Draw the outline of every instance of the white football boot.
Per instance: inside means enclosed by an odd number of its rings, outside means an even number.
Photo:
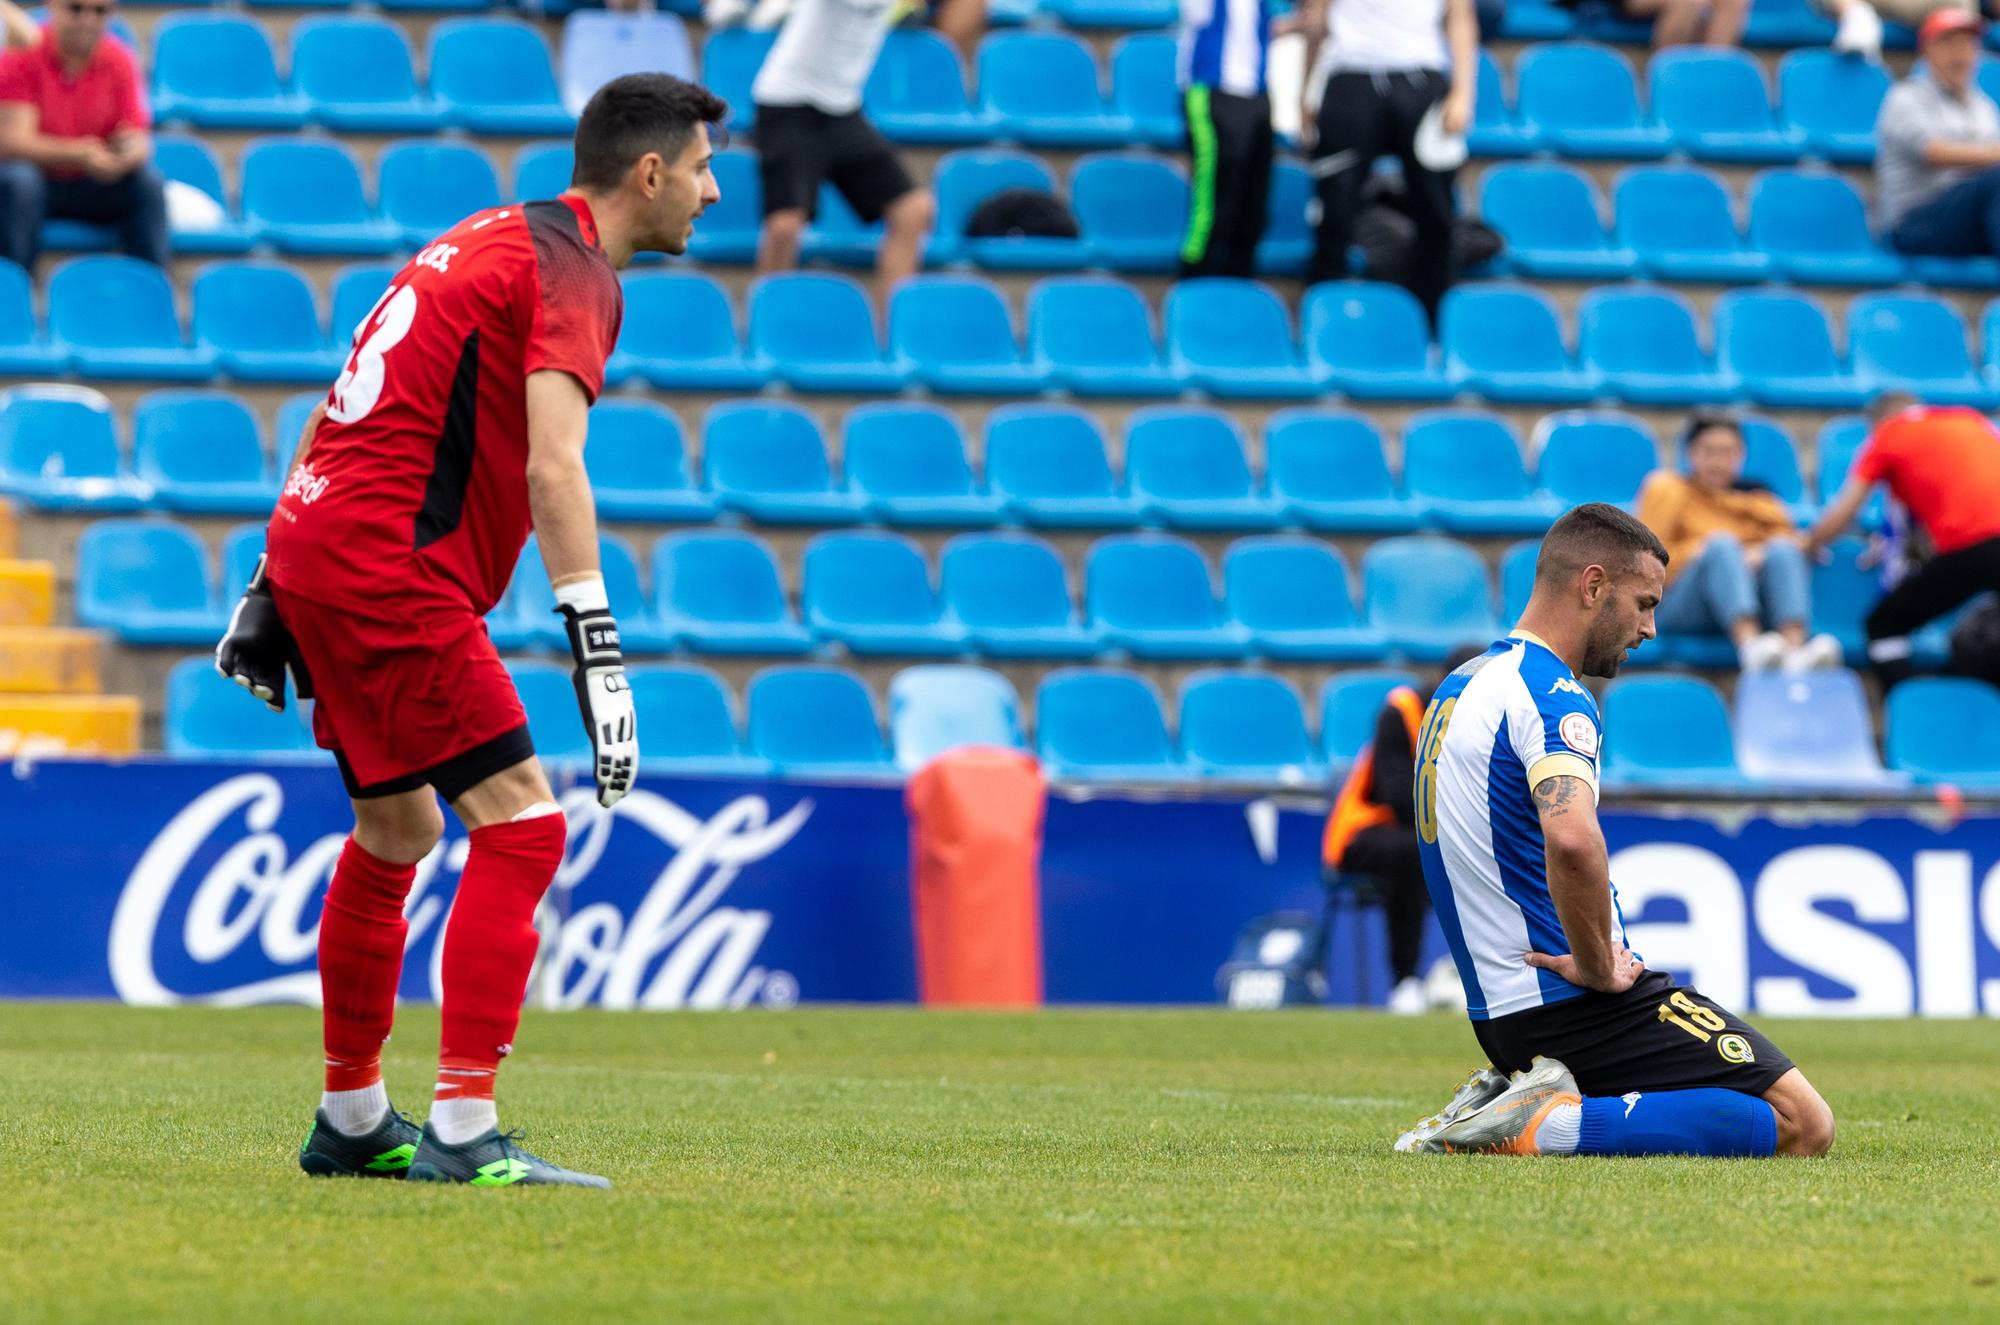
[[[1485,1105],[1506,1091],[1510,1084],[1506,1075],[1489,1066],[1474,1071],[1457,1089],[1448,1104],[1437,1113],[1423,1119],[1397,1138],[1393,1147],[1396,1152],[1408,1153],[1424,1149],[1429,1138],[1460,1117]]]
[[[1537,1154],[1535,1134],[1542,1121],[1560,1104],[1581,1102],[1579,1086],[1565,1065],[1555,1059],[1537,1056],[1527,1071],[1517,1074],[1505,1091],[1482,1106],[1450,1122],[1421,1142],[1422,1150],[1435,1153]]]

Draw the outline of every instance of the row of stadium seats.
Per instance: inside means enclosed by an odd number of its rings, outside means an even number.
[[[919,545],[891,532],[829,532],[806,544],[795,608],[768,543],[735,529],[666,534],[652,549],[649,593],[632,550],[614,534],[601,536],[607,590],[629,653],[800,654],[836,646],[858,655],[1083,658],[1120,653],[1156,660],[1257,658],[1348,663],[1392,656],[1436,660],[1465,642],[1490,639],[1520,613],[1532,586],[1537,544],[1514,544],[1501,559],[1498,592],[1480,555],[1464,543],[1427,534],[1377,539],[1362,557],[1359,600],[1346,559],[1330,544],[1291,535],[1239,539],[1222,556],[1220,594],[1211,565],[1193,543],[1161,533],[1112,536],[1096,540],[1085,557],[1082,600],[1074,600],[1062,555],[1041,539],[1025,534],[965,534],[944,544],[935,572]],[[213,640],[262,547],[262,526],[241,526],[226,541],[221,578],[195,533],[167,519],[113,519],[93,523],[79,543],[76,594],[78,620],[135,644],[193,644]],[[1849,542],[1815,572],[1814,629],[1834,634],[1855,658],[1863,652],[1862,622],[1879,593],[1878,578],[1860,565],[1861,545]],[[537,550],[531,542],[505,599],[488,618],[489,631],[502,648],[560,648],[564,642]],[[1736,653],[1721,636],[1676,635],[1646,648],[1640,661],[1728,667]],[[1943,635],[1934,629],[1919,641],[1927,662],[1943,655]]]
[[[1797,678],[1753,674],[1738,681],[1734,720],[1720,695],[1703,680],[1674,676],[1621,678],[1606,689],[1605,781],[1616,788],[1662,791],[1767,787],[1881,789],[1915,782],[1991,790],[2000,780],[1976,754],[2000,736],[2000,694],[1979,681],[1921,678],[1896,689],[1886,707],[1887,771],[1883,770],[1859,679],[1848,671]],[[888,777],[913,770],[945,750],[970,744],[1028,748],[1027,726],[1014,688],[997,673],[958,665],[906,668],[890,684],[887,739],[865,682],[836,666],[778,666],[760,671],[747,685],[744,722],[727,684],[705,667],[649,664],[629,671],[647,771],[698,774]],[[1137,783],[1207,779],[1311,785],[1340,775],[1367,740],[1389,687],[1417,682],[1405,673],[1362,669],[1335,674],[1320,687],[1313,732],[1297,692],[1279,676],[1245,671],[1199,671],[1181,684],[1173,729],[1158,690],[1142,676],[1114,669],[1080,668],[1050,672],[1036,690],[1033,748],[1055,777]],[[177,663],[168,684],[167,750],[178,755],[306,756],[312,748],[302,722],[250,703],[203,658]],[[571,763],[589,758],[567,671],[550,663],[510,663],[539,753]]]
[[[101,640],[95,633],[55,625],[56,567],[52,562],[20,557],[19,518],[11,504],[0,498],[0,758],[31,757],[67,751],[123,755],[139,748],[142,707],[135,697],[102,695]]]
[[[985,16],[990,27],[1016,27],[1030,22],[1079,29],[1129,30],[1171,26],[1180,16],[1175,0],[989,0]],[[195,10],[233,8],[240,4],[252,10],[275,9],[332,10],[375,9],[398,14],[510,12],[517,7],[508,0],[127,0],[134,8],[170,7]],[[585,6],[578,0],[541,0],[535,5],[519,5],[519,9],[557,19]],[[702,0],[660,0],[656,8],[690,19],[702,16]],[[1766,0],[1770,3],[1792,3],[1796,0]]]
[[[609,396],[593,410],[586,456],[601,517],[611,521],[701,522],[728,515],[760,524],[1117,529],[1149,525],[1191,530],[1267,530],[1286,527],[1345,533],[1404,533],[1430,528],[1470,535],[1535,535],[1567,506],[1594,499],[1629,504],[1663,456],[1655,435],[1643,421],[1614,411],[1565,411],[1542,418],[1529,440],[1530,474],[1521,440],[1504,418],[1483,411],[1446,409],[1417,412],[1402,429],[1399,472],[1391,473],[1385,440],[1372,420],[1345,411],[1294,409],[1273,415],[1261,437],[1262,479],[1254,477],[1250,438],[1230,416],[1212,410],[1161,406],[1138,410],[1127,421],[1121,467],[1113,467],[1106,438],[1091,415],[1068,406],[1012,405],[988,414],[979,471],[957,417],[930,404],[890,402],[857,406],[843,420],[838,480],[817,421],[796,404],[760,399],[718,404],[704,418],[701,479],[695,480],[678,417],[655,401]],[[267,511],[317,393],[301,393],[282,406],[270,449],[250,408],[228,393],[173,389],[148,393],[135,407],[129,468],[106,400],[87,388],[23,387],[0,395],[0,489],[41,507],[108,512],[150,509],[209,515],[258,515]],[[1796,449],[1780,424],[1746,417],[1747,477],[1772,489],[1804,519],[1812,513]],[[1846,415],[1823,425],[1818,438],[1819,497],[1836,492],[1867,432],[1863,419]],[[1879,528],[1879,508],[1864,523]]]

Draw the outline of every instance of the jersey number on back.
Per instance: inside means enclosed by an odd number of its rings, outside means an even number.
[[[1457,701],[1455,696],[1432,706],[1419,733],[1415,787],[1415,806],[1416,824],[1421,840],[1427,844],[1435,844],[1439,836],[1437,801],[1438,772],[1437,763],[1443,739]]]
[[[327,416],[338,423],[351,423],[366,416],[378,402],[385,385],[385,355],[408,334],[417,311],[417,296],[412,286],[391,287],[356,329],[357,339],[368,330],[351,357],[351,361],[333,386]]]

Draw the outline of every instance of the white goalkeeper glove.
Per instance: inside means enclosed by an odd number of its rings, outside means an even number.
[[[609,809],[631,789],[639,756],[634,706],[623,663],[618,629],[609,609],[603,578],[594,576],[556,588],[557,610],[564,620],[575,661],[574,680],[582,716],[593,747],[595,777],[600,805]]]

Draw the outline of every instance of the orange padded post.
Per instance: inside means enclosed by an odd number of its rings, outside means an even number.
[[[1038,877],[1047,786],[1035,759],[1016,751],[972,747],[947,752],[912,777],[905,794],[912,832],[912,879],[920,997],[925,1004],[1009,1006],[1039,1005],[1043,991]]]

